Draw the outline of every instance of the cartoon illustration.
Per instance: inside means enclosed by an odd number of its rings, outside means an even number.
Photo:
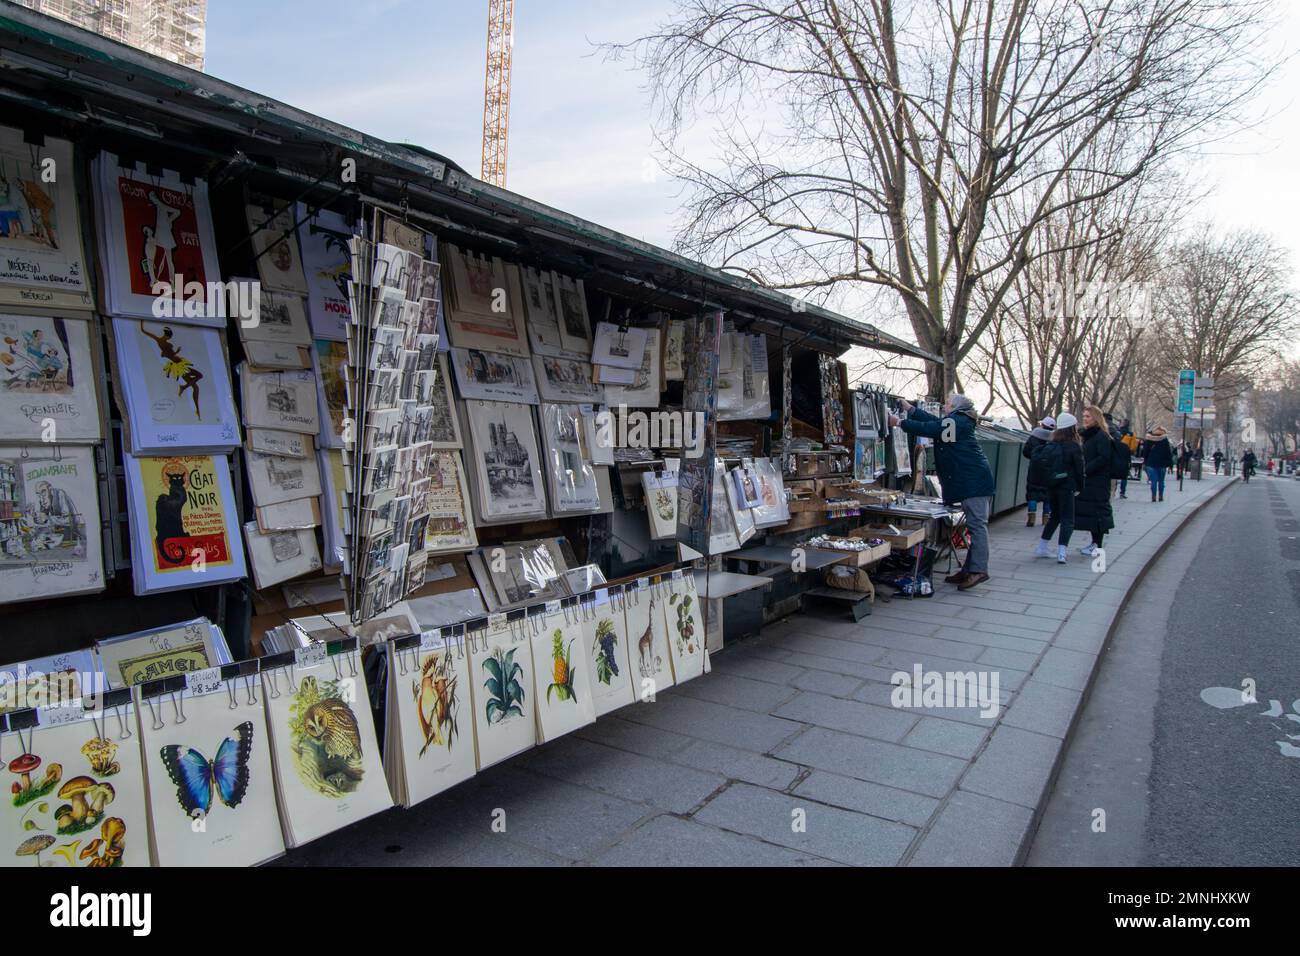
[[[20,239],[55,250],[59,248],[58,234],[55,224],[56,202],[36,178],[23,178],[22,165],[16,161],[17,173],[17,191],[0,167],[0,238],[15,240]]]
[[[87,546],[86,520],[70,494],[60,485],[76,478],[77,465],[9,459],[0,461],[0,563],[56,563],[85,557]]]
[[[613,677],[619,676],[619,672],[615,655],[618,639],[612,620],[604,619],[597,624],[595,646],[595,662],[597,679],[602,683],[609,685]]]
[[[571,663],[571,651],[573,640],[569,641],[568,647],[564,647],[562,631],[556,628],[552,638],[553,680],[546,691],[548,704],[553,690],[561,701],[573,701],[576,705],[577,697],[573,685],[575,671]]]
[[[170,327],[164,325],[161,336],[150,332],[141,324],[141,333],[153,340],[159,349],[163,363],[163,376],[181,382],[176,396],[182,396],[186,390],[190,390],[196,417],[201,420],[198,383],[204,378],[203,373],[197,369],[189,359],[180,355],[180,347],[172,341],[174,333]]]
[[[7,391],[69,393],[73,386],[73,376],[63,320],[54,318],[51,322],[57,339],[52,341],[41,327],[18,329],[3,337],[3,346],[0,350],[0,370],[3,374],[0,383]],[[38,322],[43,320],[24,320]]]
[[[419,752],[420,757],[424,755],[430,746],[446,746],[449,751],[458,732],[457,716],[459,711],[459,701],[457,697],[457,677],[453,674],[450,654],[433,653],[424,658],[419,681],[412,681],[412,692],[416,703],[417,713],[424,742]]]
[[[302,782],[326,797],[339,798],[360,788],[364,773],[359,725],[351,707],[343,700],[338,681],[330,681],[320,685],[314,677],[308,676],[302,679],[290,709],[291,717],[289,727],[295,767]]]
[[[481,664],[490,676],[483,682],[490,695],[485,705],[485,715],[489,724],[494,722],[501,723],[512,717],[524,717],[523,702],[527,698],[521,681],[524,675],[522,666],[514,660],[516,649],[504,650],[499,648]]]
[[[172,781],[176,785],[178,801],[188,816],[195,818],[205,817],[211,808],[214,793],[227,807],[234,808],[242,801],[249,784],[249,760],[253,739],[253,724],[246,721],[236,727],[232,736],[225,737],[217,749],[215,758],[210,762],[194,748],[168,745],[161,748],[160,755]]]

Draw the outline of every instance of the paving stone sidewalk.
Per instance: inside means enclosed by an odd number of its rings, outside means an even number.
[[[1230,484],[1209,476],[1153,505],[1142,482],[1130,482],[1133,499],[1115,501],[1117,530],[1106,541],[1106,571],[1098,574],[1074,546],[1068,566],[1030,556],[1038,531],[1025,528],[1023,509],[991,524],[991,581],[967,593],[938,582],[934,598],[880,603],[861,624],[833,616],[796,615],[714,656],[712,673],[660,695],[657,702],[626,707],[578,733],[517,757],[409,811],[392,810],[288,855],[287,865],[1012,865],[1024,847],[1117,611],[1148,564],[1190,515]],[[973,708],[895,708],[890,676],[919,664],[924,671],[996,672],[1003,706],[991,719]]]

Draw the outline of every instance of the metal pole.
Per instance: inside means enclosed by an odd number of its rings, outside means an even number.
[[[1200,431],[1198,439],[1200,456],[1198,463],[1196,480],[1201,481],[1204,464],[1204,437],[1205,411],[1204,404],[1202,404],[1201,415]]]
[[[1179,452],[1179,461],[1176,463],[1178,467],[1179,485],[1179,491],[1182,492],[1186,468],[1183,464],[1182,460],[1186,449],[1187,419],[1186,412],[1182,416],[1184,420],[1183,423],[1182,440]]]

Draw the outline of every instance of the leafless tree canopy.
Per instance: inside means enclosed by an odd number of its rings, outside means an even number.
[[[799,0],[770,3],[682,0],[670,24],[614,53],[632,53],[648,72],[670,169],[690,186],[681,249],[777,288],[815,290],[848,283],[890,290],[899,297],[921,346],[945,357],[944,371],[931,370],[930,390],[939,395],[954,385],[958,367],[989,328],[1030,262],[1065,248],[1038,227],[1059,220],[1071,205],[1121,190],[1163,159],[1218,132],[1266,75],[1260,38],[1269,0]],[[714,129],[714,155],[689,157],[686,142],[702,117]],[[1092,162],[1087,188],[1066,188],[1068,175]]]

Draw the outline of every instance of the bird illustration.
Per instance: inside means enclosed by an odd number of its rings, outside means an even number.
[[[308,737],[321,746],[327,757],[344,759],[350,763],[361,759],[362,753],[359,727],[355,716],[350,708],[340,698],[326,698],[311,705],[304,715],[303,728]]]

